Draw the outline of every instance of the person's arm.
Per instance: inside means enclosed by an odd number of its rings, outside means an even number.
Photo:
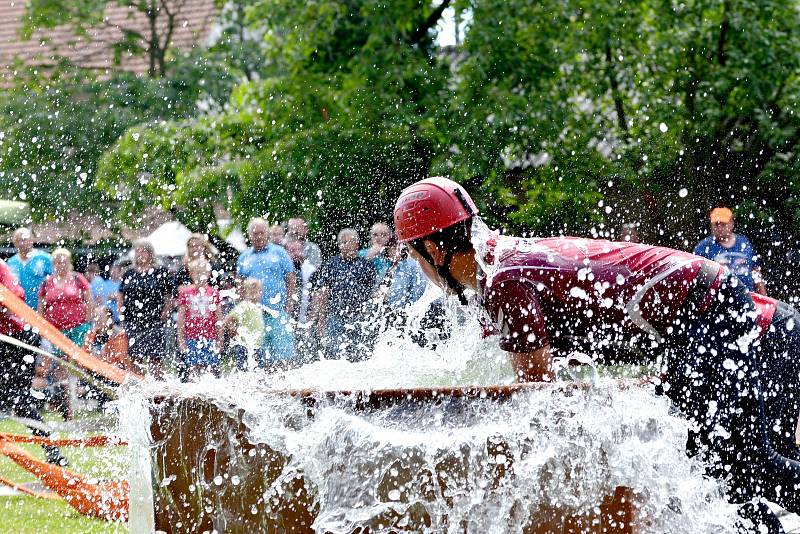
[[[236,315],[233,312],[223,319],[223,326],[224,330],[228,332],[231,337],[235,336],[238,328],[238,320]]]
[[[554,374],[552,368],[552,355],[549,345],[545,346],[532,352],[524,353],[508,352],[511,364],[518,382],[551,382],[554,378]]]
[[[310,254],[307,255],[307,258],[312,265],[317,269],[321,268],[322,264],[322,260],[321,251],[319,247],[312,242],[309,248]]]
[[[287,290],[286,307],[286,313],[291,316],[293,312],[295,304],[296,292],[296,273],[294,271],[286,273],[285,278],[286,286]]]
[[[164,306],[161,313],[161,318],[164,322],[168,320],[172,311],[175,307],[175,300],[173,296],[167,295],[165,299]]]
[[[117,292],[114,296],[117,304],[117,311],[118,317],[121,322],[124,322],[125,316],[125,311],[124,300],[123,296],[121,292]]]
[[[326,333],[327,317],[327,305],[329,297],[329,291],[327,287],[323,287],[314,292],[311,308],[311,314],[315,319],[317,323],[317,333],[320,338],[324,337]]]
[[[80,285],[82,292],[82,297],[84,302],[85,314],[85,322],[91,320],[94,307],[94,300],[90,283],[86,279],[83,275],[77,274],[77,280]]]
[[[242,281],[248,277],[249,273],[245,270],[244,253],[242,253],[237,260],[236,271],[235,269],[234,277],[235,281]]]
[[[115,358],[114,362],[123,370],[132,371],[137,371],[130,361],[128,354],[128,344],[127,337],[123,330],[113,336],[109,343],[113,341],[112,348],[113,357]]]
[[[185,337],[185,307],[182,305],[178,305],[178,312],[176,328],[178,346],[180,352],[185,353],[187,349]]]
[[[509,359],[518,382],[550,381],[553,377],[551,362],[552,358],[549,336],[537,290],[532,279],[496,278],[491,285],[486,287],[484,301],[489,317],[493,320],[495,330],[500,339],[500,348],[509,354]]]
[[[38,300],[37,311],[39,315],[44,316],[45,306],[46,290],[46,286],[48,281],[46,278],[44,282],[40,287],[38,294]]]
[[[217,334],[217,340],[220,341],[224,338],[224,319],[222,313],[222,309],[221,300],[218,293],[217,295],[215,313],[215,322]]]
[[[84,303],[85,301],[85,307],[86,321],[89,321],[91,319],[95,304],[93,297],[92,299],[92,294],[90,289],[85,289],[83,293]]]
[[[162,278],[162,288],[165,296],[163,309],[161,311],[161,318],[164,322],[168,321],[173,310],[175,309],[177,302],[176,296],[179,290],[176,277],[164,269],[161,274]]]
[[[767,294],[765,281],[763,277],[761,267],[754,267],[752,271],[752,276],[754,284],[754,288],[756,292],[762,295],[766,296]]]

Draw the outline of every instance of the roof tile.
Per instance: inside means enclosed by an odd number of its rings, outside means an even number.
[[[36,31],[30,40],[23,40],[20,36],[25,7],[25,0],[0,0],[0,78],[8,79],[14,75],[11,67],[18,59],[30,66],[47,66],[55,64],[60,58],[66,59],[81,67],[103,70],[115,67],[145,75],[148,69],[148,58],[143,55],[122,54],[119,66],[114,64],[114,54],[111,44],[120,40],[123,34],[122,29],[137,31],[146,36],[149,32],[148,20],[145,15],[131,8],[115,5],[108,5],[104,25],[89,29],[88,36],[77,36],[68,26],[60,26],[55,29]],[[209,37],[217,15],[214,0],[164,0],[175,15],[175,23],[172,38],[172,45],[177,48],[187,50],[206,43]],[[156,25],[162,32],[166,26],[166,16],[160,15]]]

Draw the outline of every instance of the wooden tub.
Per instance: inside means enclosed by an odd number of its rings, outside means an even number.
[[[289,477],[281,474],[289,459],[267,445],[248,441],[243,411],[234,407],[224,411],[211,402],[198,398],[179,398],[164,396],[153,399],[150,406],[153,444],[150,450],[153,479],[155,529],[169,533],[198,532],[254,533],[313,532],[312,525],[319,510],[310,488],[301,472]],[[436,404],[444,401],[469,403],[482,398],[502,403],[524,389],[550,387],[542,384],[522,384],[502,387],[376,390],[361,392],[319,392],[300,390],[267,393],[298,397],[307,408],[307,417],[313,418],[317,403],[341,400],[353,409],[362,411],[379,410],[405,403]],[[596,495],[596,506],[584,515],[569,514],[555,506],[541,505],[530,517],[524,530],[528,533],[633,533],[638,531],[636,513],[639,496],[630,488],[618,487],[610,495]],[[380,522],[397,532],[417,532],[431,523],[424,510],[412,511],[402,517],[387,513]],[[435,476],[442,485],[452,478],[445,475],[460,467],[446,461],[435,465]],[[512,471],[512,465],[507,464],[495,471],[488,486],[490,490]],[[502,450],[503,443],[486,443],[491,455],[493,446]],[[353,530],[364,534],[370,531],[370,526]]]

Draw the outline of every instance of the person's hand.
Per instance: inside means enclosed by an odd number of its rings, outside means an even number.
[[[383,303],[387,301],[389,292],[389,287],[383,284],[375,291],[373,298],[379,303]]]
[[[41,376],[34,376],[31,387],[32,389],[42,391],[47,388],[47,382],[45,378]]]

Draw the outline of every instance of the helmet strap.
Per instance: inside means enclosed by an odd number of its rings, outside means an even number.
[[[449,289],[456,293],[460,303],[466,306],[468,303],[463,286],[453,277],[449,267],[451,261],[454,253],[453,251],[448,251],[445,257],[444,265],[438,267],[426,249],[418,250],[415,246],[415,250],[436,270],[439,275],[446,283]]]

